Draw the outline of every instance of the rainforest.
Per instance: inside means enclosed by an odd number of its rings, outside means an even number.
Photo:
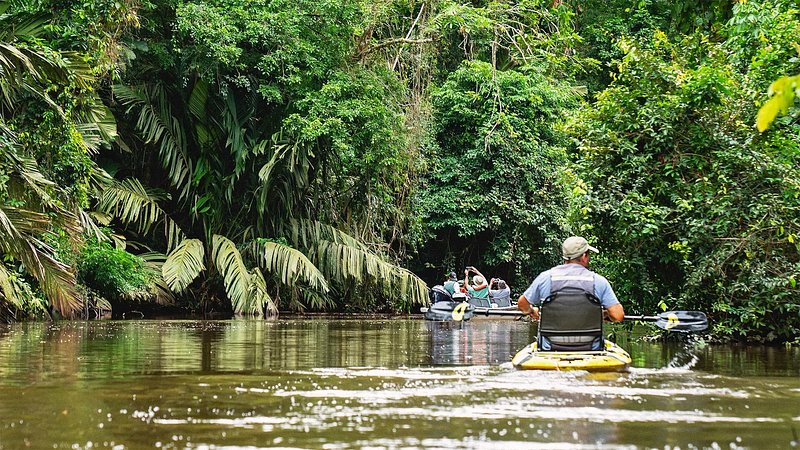
[[[585,236],[599,251],[592,268],[608,278],[628,311],[643,313],[676,308],[707,311],[715,339],[800,345],[800,102],[800,5],[796,0],[734,1],[472,0],[0,0],[0,321],[76,319],[147,310],[269,317],[285,312],[412,313],[428,302],[428,288],[472,264],[491,277],[501,277],[518,296],[539,272],[559,263],[561,241],[571,235]]]

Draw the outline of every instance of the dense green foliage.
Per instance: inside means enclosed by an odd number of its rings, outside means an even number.
[[[768,339],[794,339],[800,331],[797,280],[800,274],[797,237],[800,233],[800,144],[797,125],[787,119],[786,126],[762,137],[755,135],[752,124],[757,110],[751,95],[777,73],[773,53],[742,49],[753,54],[748,64],[729,58],[727,50],[754,43],[748,40],[740,41],[740,30],[733,26],[728,41],[716,43],[694,34],[677,42],[658,32],[652,41],[625,42],[626,53],[613,85],[598,95],[597,101],[573,121],[573,132],[579,146],[577,171],[590,189],[579,201],[585,207],[584,232],[595,236],[608,254],[604,255],[611,278],[627,298],[639,299],[634,305],[646,311],[654,309],[659,300],[676,307],[701,309],[715,312],[715,331],[722,335],[750,334]],[[781,14],[789,14],[795,20],[789,29],[765,21],[761,35],[762,45],[787,46],[800,30],[795,11],[780,13],[759,6],[756,11],[739,8],[731,23],[738,24],[739,14],[753,14],[767,9],[772,20],[781,20]]]
[[[800,15],[796,2],[586,1],[504,0],[461,3],[448,0],[375,2],[284,0],[109,1],[20,0],[0,2],[0,314],[8,319],[31,315],[81,315],[96,298],[171,301],[188,308],[266,315],[281,309],[406,310],[425,301],[425,283],[437,283],[444,272],[474,263],[487,275],[507,278],[516,293],[558,259],[558,243],[571,233],[582,233],[603,250],[594,265],[611,279],[629,311],[652,313],[660,304],[709,312],[718,337],[795,341],[799,333],[800,223],[800,110],[794,103],[800,66]]]
[[[156,274],[149,270],[142,259],[125,251],[112,247],[109,243],[90,240],[85,245],[78,258],[77,266],[79,280],[86,286],[104,294],[115,300],[124,299],[135,299],[149,296],[149,287]]]
[[[569,106],[570,94],[567,88],[558,89],[545,76],[530,69],[523,72],[511,70],[495,73],[489,63],[469,62],[451,74],[442,86],[433,93],[432,143],[425,153],[432,159],[430,174],[424,182],[420,194],[421,218],[432,232],[445,238],[453,253],[458,252],[460,242],[465,242],[463,254],[454,255],[443,262],[452,264],[470,260],[496,267],[508,264],[515,269],[509,273],[519,276],[553,263],[553,249],[557,249],[565,232],[565,192],[559,181],[559,169],[566,164],[565,142],[555,127],[558,112]],[[434,247],[431,259],[445,255],[448,247]]]

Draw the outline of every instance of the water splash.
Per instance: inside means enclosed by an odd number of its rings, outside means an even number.
[[[681,347],[678,352],[666,366],[667,369],[690,370],[695,367],[699,360],[698,353],[708,345],[702,337],[694,334],[688,334],[681,337]]]

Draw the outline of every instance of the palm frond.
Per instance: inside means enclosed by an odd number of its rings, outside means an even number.
[[[100,195],[102,191],[115,182],[114,178],[107,172],[102,168],[96,165],[94,165],[93,169],[90,174],[88,182],[91,187],[96,195]]]
[[[260,270],[256,266],[250,273],[250,281],[248,289],[248,294],[252,302],[256,304],[266,305],[266,314],[272,316],[277,315],[278,311],[277,305],[269,294],[266,287],[266,282]]]
[[[426,304],[428,288],[425,282],[408,270],[386,261],[379,256],[364,249],[332,241],[322,240],[318,242],[316,254],[319,259],[318,264],[326,274],[341,281],[350,280],[359,283],[374,282],[380,289],[385,296],[399,299],[398,303],[409,307],[415,304]]]
[[[68,266],[56,260],[47,254],[42,254],[39,258],[43,266],[42,278],[39,280],[43,289],[51,303],[54,309],[66,317],[73,319],[82,308],[83,302],[82,297],[76,287],[77,283],[74,271]]]
[[[289,221],[289,227],[288,234],[293,242],[307,248],[312,247],[314,243],[324,240],[351,247],[364,251],[368,251],[367,247],[359,240],[340,230],[330,225],[315,220],[297,219],[293,219]]]
[[[207,119],[208,84],[203,79],[199,79],[195,84],[189,97],[188,106],[190,113],[202,123],[205,123]]]
[[[44,214],[5,206],[0,208],[0,250],[4,253],[8,254],[22,262],[26,270],[38,281],[54,308],[65,316],[72,317],[81,307],[81,298],[76,288],[76,281],[74,273],[70,267],[58,261],[52,255],[54,250],[36,237],[51,226],[51,218]]]
[[[154,224],[163,221],[168,242],[168,249],[172,249],[179,242],[183,239],[184,235],[180,228],[160,207],[157,202],[168,198],[167,194],[158,191],[146,189],[137,179],[129,178],[113,184],[102,192],[98,206],[98,210],[118,218],[126,223],[137,225],[139,233],[148,233]]]
[[[136,127],[141,134],[145,143],[158,146],[160,159],[172,185],[180,191],[180,198],[185,198],[189,192],[192,170],[192,165],[187,153],[186,144],[186,135],[180,120],[172,114],[172,107],[167,98],[167,94],[161,85],[132,87],[116,84],[113,88],[114,93],[130,111],[134,108],[139,108],[139,112]]]
[[[150,291],[155,298],[157,303],[161,305],[171,305],[175,303],[175,297],[172,291],[162,276],[154,278]],[[162,274],[162,269],[167,258],[165,254],[158,252],[146,252],[138,255],[144,261],[145,266],[157,274]]]
[[[6,269],[4,265],[0,262],[0,297],[18,308],[22,308],[23,304],[21,296],[16,286],[13,282],[13,279]]]
[[[170,289],[175,292],[180,292],[186,288],[205,268],[204,257],[205,259],[205,251],[203,243],[197,239],[185,239],[179,243],[173,251],[169,253],[161,269],[163,277]]]
[[[91,214],[81,209],[78,216],[81,227],[84,231],[84,233],[100,242],[106,242],[110,240],[97,224],[95,220]]]
[[[4,152],[0,152],[0,159],[4,160],[9,167],[12,174],[19,178],[22,182],[37,195],[43,205],[48,206],[52,205],[52,200],[50,191],[56,184],[44,177],[39,170],[38,164],[36,159],[19,156],[12,148],[6,148]]]
[[[235,166],[233,180],[238,179],[244,169],[247,158],[249,154],[249,148],[244,139],[244,131],[245,123],[249,118],[249,114],[240,114],[239,107],[236,101],[236,96],[229,92],[225,99],[224,105],[222,113],[223,117],[223,125],[227,138],[226,146],[229,147],[231,154],[234,159]]]
[[[116,120],[109,108],[102,103],[99,98],[94,98],[89,108],[87,120],[76,120],[76,129],[81,135],[89,153],[93,155],[97,154],[102,144],[109,144],[115,140],[117,136]]]
[[[0,22],[3,26],[0,30],[0,40],[7,42],[15,41],[19,37],[35,38],[40,37],[46,32],[46,27],[48,20],[46,16],[40,14],[36,15],[31,14],[27,15],[17,14],[13,14],[13,24],[9,23],[11,20]],[[8,8],[12,7],[11,2],[4,1],[0,3],[0,14],[7,18],[12,18],[4,14]]]
[[[267,141],[262,141],[254,146],[253,153],[265,153],[269,147],[273,152],[268,162],[263,165],[258,174],[260,182],[267,190],[271,182],[271,175],[278,162],[282,159],[287,152],[289,148],[287,145],[272,145]]]
[[[49,317],[46,301],[33,294],[28,285],[20,280],[17,276],[11,274],[3,264],[0,264],[0,306],[4,301],[18,310],[22,309],[38,311]]]
[[[369,249],[365,244],[341,230],[318,221],[302,219],[289,221],[288,236],[296,247],[308,250],[309,259],[323,272],[328,280],[336,280],[342,283],[349,281],[361,284],[375,282],[386,297],[399,297],[399,303],[407,306],[427,303],[427,284],[411,272],[397,265],[387,261]]]
[[[83,55],[77,52],[60,52],[56,61],[60,69],[59,74],[65,74],[72,84],[84,90],[92,89],[95,81],[95,76],[93,68],[85,59]],[[97,102],[99,104],[99,97]]]
[[[65,81],[68,75],[55,57],[51,57],[34,49],[25,48],[0,41],[0,99],[11,111],[18,107],[17,97],[23,93],[40,99],[45,102],[59,114],[63,116],[63,110],[50,98],[44,85],[48,81]]]
[[[321,292],[327,292],[329,288],[322,272],[300,251],[287,245],[269,241],[254,241],[251,245],[251,250],[261,268],[276,275],[284,285],[292,287],[300,280],[307,284],[312,288]]]
[[[213,235],[212,240],[212,259],[217,269],[223,277],[225,289],[235,313],[240,314],[248,313],[262,315],[264,304],[259,302],[250,295],[251,282],[248,270],[244,263],[240,253],[233,242],[221,235]]]

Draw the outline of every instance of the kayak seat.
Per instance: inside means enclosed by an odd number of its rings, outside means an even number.
[[[591,294],[579,289],[564,289],[554,293],[542,302],[540,309],[540,320],[538,330],[538,347],[545,351],[579,351],[602,350],[604,341],[603,328],[603,308],[598,298]]]
[[[467,302],[468,300],[468,295],[462,292],[456,292],[450,297],[452,297],[452,301],[457,302]]]
[[[489,308],[491,307],[491,303],[489,298],[481,298],[470,297],[469,302],[472,306],[476,307]]]
[[[429,296],[432,305],[438,302],[448,301],[452,301],[452,297],[450,293],[441,285],[437,285],[430,289]]]

